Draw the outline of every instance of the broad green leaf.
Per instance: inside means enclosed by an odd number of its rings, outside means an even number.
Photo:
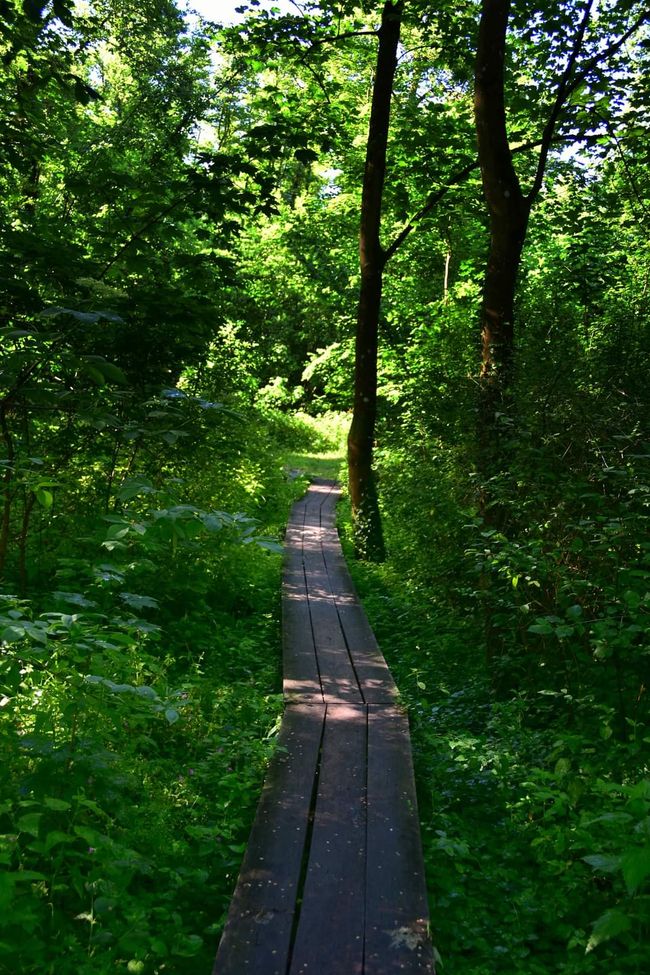
[[[35,495],[38,502],[43,508],[48,509],[52,506],[54,498],[52,492],[44,488],[40,487],[35,490]]]
[[[106,380],[102,372],[96,368],[96,367],[84,362],[83,370],[98,386],[102,387],[106,385]]]
[[[17,825],[20,832],[25,832],[34,836],[38,836],[40,821],[42,817],[42,813],[28,813],[18,818]]]
[[[117,493],[117,497],[121,500],[126,501],[130,500],[142,494],[153,494],[158,493],[149,479],[133,479],[126,480]]]
[[[0,912],[6,916],[7,911],[11,904],[13,899],[16,881],[16,873],[9,873],[4,870],[0,872]]]
[[[612,909],[607,911],[599,917],[593,925],[592,932],[587,945],[586,952],[589,953],[600,944],[630,929],[631,922],[628,916],[621,911],[616,909]]]
[[[621,865],[621,856],[608,856],[599,854],[595,854],[581,858],[595,870],[607,873],[611,873],[620,869]]]
[[[634,894],[637,890],[650,875],[650,846],[630,850],[623,855],[622,862],[622,870],[624,879],[629,893]]]
[[[300,148],[295,150],[294,156],[297,160],[307,166],[318,159],[318,153],[311,149],[307,148]]]
[[[528,627],[528,632],[546,636],[553,635],[554,631],[553,627],[548,623],[542,623],[540,624],[534,624]]]
[[[65,0],[53,0],[53,11],[56,17],[58,17],[66,26],[71,27],[73,26],[72,12],[68,4],[63,1]]]
[[[13,625],[7,627],[0,632],[0,639],[6,643],[13,643],[18,642],[24,638],[25,634],[25,628]]]
[[[56,600],[60,602],[64,602],[84,608],[91,608],[97,606],[96,602],[88,599],[83,595],[79,593],[72,593],[59,591],[55,591],[53,595]]]
[[[35,22],[40,22],[43,16],[43,13],[48,3],[39,2],[39,0],[23,0],[23,8],[26,15]]]
[[[67,833],[56,830],[48,832],[45,838],[45,852],[48,853],[56,846],[63,844],[68,844],[75,841],[75,837]]]
[[[151,597],[127,592],[120,593],[120,599],[133,608],[138,610],[144,608],[159,609],[159,604],[157,600]]]
[[[67,801],[51,797],[45,797],[43,801],[45,806],[56,811],[66,811],[71,808],[71,804]]]

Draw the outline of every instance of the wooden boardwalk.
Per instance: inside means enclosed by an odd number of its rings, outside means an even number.
[[[283,635],[285,711],[276,755],[269,769],[212,975],[420,975],[434,971],[408,723],[398,703],[396,687],[353,588],[334,525],[338,488],[334,482],[317,480],[292,510],[286,536],[283,590]]]

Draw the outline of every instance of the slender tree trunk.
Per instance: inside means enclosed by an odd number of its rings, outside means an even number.
[[[18,539],[18,571],[19,583],[21,595],[26,594],[28,581],[27,570],[27,543],[29,532],[29,526],[36,500],[36,496],[32,493],[28,496],[25,490],[21,533]]]
[[[557,125],[568,98],[581,79],[577,67],[595,0],[585,0],[564,70],[558,78],[556,94],[540,143],[540,152],[532,188],[525,196],[513,164],[513,153],[508,140],[504,86],[505,56],[511,0],[482,0],[475,74],[475,114],[479,161],[490,226],[490,243],[480,317],[482,352],[478,433],[479,459],[484,487],[481,499],[482,512],[486,523],[501,529],[505,526],[506,508],[498,497],[488,496],[490,478],[509,466],[507,441],[510,437],[509,425],[504,420],[514,421],[511,398],[514,357],[514,305],[518,273],[532,205],[541,190],[549,152]],[[495,625],[490,598],[490,577],[485,573],[481,584],[485,591],[487,663],[496,690],[507,687],[510,679],[502,664],[508,637]]]
[[[0,406],[0,429],[5,446],[7,464],[2,482],[3,506],[2,517],[0,525],[0,578],[3,575],[8,551],[11,529],[12,490],[14,477],[15,448],[7,420],[6,411],[7,411],[6,402],[2,402]]]
[[[483,0],[475,72],[475,114],[479,161],[489,218],[490,244],[484,279],[480,319],[482,359],[479,392],[478,428],[479,467],[482,479],[480,506],[486,525],[503,529],[507,509],[490,490],[491,479],[507,464],[503,433],[509,429],[504,419],[511,414],[510,401],[514,354],[514,304],[517,279],[530,211],[515,170],[507,132],[504,86],[505,51],[510,0]],[[501,664],[506,648],[504,635],[494,623],[490,573],[482,573],[481,585],[484,595],[484,616],[487,664],[494,689],[498,692],[507,688],[509,679]]]
[[[377,409],[377,364],[378,332],[383,272],[386,256],[380,242],[381,214],[392,91],[401,26],[402,0],[394,3],[386,0],[382,14],[363,184],[359,249],[360,255],[361,281],[356,334],[354,408],[348,443],[349,488],[352,507],[356,552],[359,557],[380,562],[384,557],[384,544],[373,464],[373,450]]]
[[[483,0],[475,72],[475,113],[479,160],[490,223],[490,247],[485,275],[480,319],[482,352],[480,425],[480,439],[482,443],[494,436],[497,422],[496,414],[502,409],[511,383],[514,346],[514,302],[517,278],[530,210],[529,201],[525,198],[515,170],[507,133],[504,91],[504,63],[510,0]]]
[[[481,313],[482,363],[481,378],[480,439],[483,444],[493,435],[497,442],[498,412],[506,412],[511,383],[514,352],[514,302],[518,275],[531,207],[541,190],[549,153],[560,117],[572,92],[586,75],[577,68],[595,0],[585,0],[562,74],[558,76],[555,98],[540,141],[540,151],[532,188],[524,195],[513,162],[513,154],[508,137],[504,88],[505,56],[511,0],[482,0],[475,73],[475,114],[479,162],[490,224],[490,247],[484,283]],[[623,37],[629,36],[648,15],[644,15]],[[614,52],[624,41],[619,38],[609,49]],[[597,60],[608,55],[604,50]]]

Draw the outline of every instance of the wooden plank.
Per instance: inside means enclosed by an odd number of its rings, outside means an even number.
[[[333,594],[345,641],[364,700],[369,704],[395,704],[398,700],[398,691],[389,668],[378,645],[363,608],[357,597],[350,574],[342,554],[338,535],[329,532],[322,542],[323,555],[328,575],[330,589]]]
[[[314,785],[317,769],[325,711],[324,706],[296,705],[287,708],[280,732],[277,751],[269,769],[213,970],[213,975],[286,975]]]
[[[345,701],[362,704],[364,700],[345,643],[334,604],[330,600],[309,596],[309,609],[311,617],[323,699],[327,702]]]
[[[324,700],[340,700],[363,703],[363,699],[349,654],[332,594],[320,544],[305,541],[303,552],[308,599],[314,643]]]
[[[363,703],[363,697],[359,689],[357,678],[350,659],[332,593],[321,544],[322,528],[305,523],[303,540],[303,557],[313,637],[324,700],[334,702],[338,700]]]
[[[285,566],[282,590],[283,685],[283,690],[286,700],[292,700],[317,697],[322,698],[322,690],[315,645],[313,637],[310,611],[303,569],[301,566]]]
[[[306,505],[302,499],[293,506],[285,535],[284,566],[282,588],[283,693],[287,702],[323,700],[308,603],[302,552]]]
[[[287,524],[287,531],[296,527],[300,529],[304,526],[306,507],[305,496],[303,498],[295,502],[291,508]]]
[[[310,851],[302,903],[289,975],[360,975],[363,970],[363,943],[365,864],[366,709],[362,706],[328,705],[322,747],[321,767]]]
[[[330,489],[329,493],[323,496],[323,500],[321,506],[321,527],[328,528],[333,526],[335,521],[336,507],[341,495],[341,490],[339,485],[335,482],[329,482]]]
[[[395,705],[399,698],[399,693],[385,659],[375,639],[362,607],[358,604],[342,604],[337,601],[337,610],[347,647],[362,695],[367,704],[382,704]]]
[[[338,496],[336,482],[315,478],[312,482],[306,496],[306,524],[320,527],[321,521],[321,510],[324,506],[333,512]],[[332,499],[332,494],[336,496]]]
[[[365,960],[365,975],[394,975],[399,972],[411,975],[433,975],[434,969],[432,946],[428,932],[428,905],[407,717],[400,709],[370,706],[368,718],[368,807]]]

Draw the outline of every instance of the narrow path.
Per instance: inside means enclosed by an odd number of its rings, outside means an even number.
[[[269,769],[212,975],[381,975],[434,973],[407,715],[399,707],[396,687],[357,597],[342,554],[334,522],[339,490],[335,482],[317,480],[292,510],[286,534],[283,592],[283,633],[285,710],[277,752]]]

